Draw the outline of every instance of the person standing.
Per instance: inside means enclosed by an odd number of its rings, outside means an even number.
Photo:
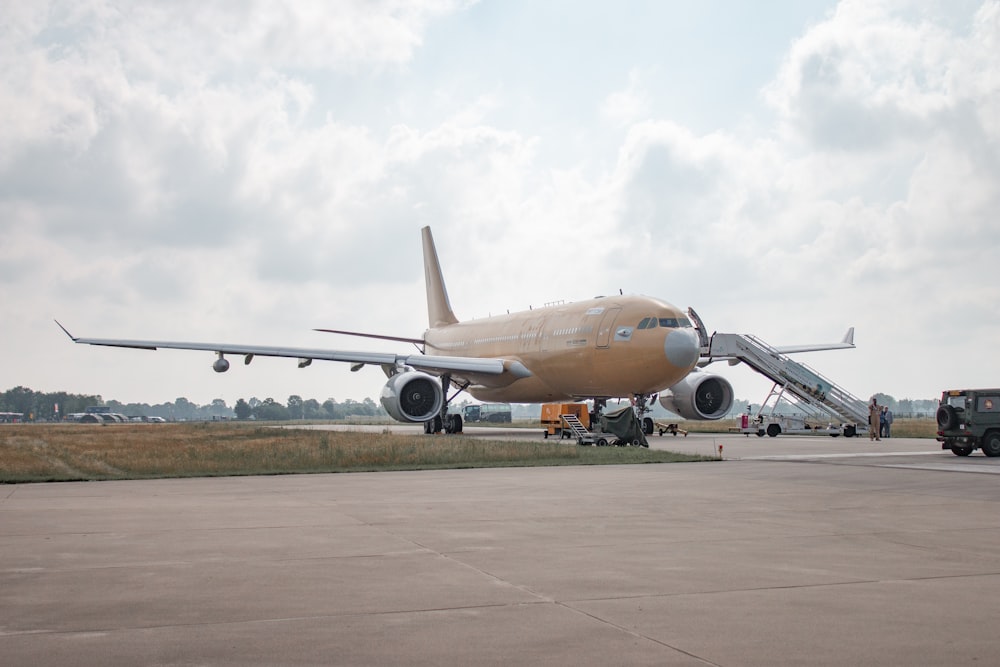
[[[883,409],[884,411],[883,413],[885,421],[883,437],[887,438],[891,438],[891,426],[893,422],[893,414],[887,405]]]
[[[887,406],[882,406],[880,411],[879,418],[879,433],[880,437],[886,437],[886,414]]]
[[[880,430],[880,420],[881,410],[876,398],[872,397],[871,403],[869,406],[869,432],[870,440],[881,441]]]

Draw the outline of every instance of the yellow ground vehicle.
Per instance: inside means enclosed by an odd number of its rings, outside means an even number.
[[[573,436],[573,432],[561,416],[565,415],[575,417],[586,429],[590,429],[590,415],[588,403],[547,403],[542,405],[541,416],[541,423],[545,431],[545,437],[558,435],[562,438],[568,438]]]

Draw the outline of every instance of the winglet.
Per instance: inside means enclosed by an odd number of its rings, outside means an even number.
[[[433,238],[429,225],[421,229],[422,235],[429,326],[434,328],[457,323],[458,321],[452,310],[445,285]]]
[[[54,320],[55,322],[62,330],[73,342],[77,342],[78,338],[69,333],[67,329],[60,323],[59,324],[58,320]]]
[[[850,327],[842,340],[843,344],[854,346],[854,335],[855,329],[854,327]]]

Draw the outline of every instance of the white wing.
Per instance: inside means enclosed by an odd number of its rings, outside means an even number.
[[[494,384],[502,375],[509,375],[509,382],[532,375],[519,361],[497,358],[476,358],[338,350],[215,343],[92,338],[75,337],[56,320],[57,325],[76,343],[92,345],[151,350],[166,349],[196,350],[213,352],[221,356],[227,354],[244,356],[247,364],[254,356],[295,358],[303,362],[318,360],[336,361],[360,365],[376,365],[386,367],[409,367],[437,375],[451,373],[461,377],[494,376]]]

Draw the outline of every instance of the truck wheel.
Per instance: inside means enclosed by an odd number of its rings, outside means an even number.
[[[780,426],[777,424],[769,424],[766,431],[768,436],[773,438],[780,434],[781,430]]]
[[[758,429],[757,434],[758,437],[762,437],[765,435],[765,431],[761,429]]]
[[[957,414],[954,407],[950,405],[941,405],[936,413],[936,420],[938,425],[941,430],[950,430],[955,428],[958,424]]]
[[[1000,456],[1000,433],[991,430],[984,438],[981,444],[981,448],[984,454],[989,457],[993,457]]]
[[[598,438],[595,444],[599,447],[603,447],[608,445],[608,441],[604,438]]]
[[[849,425],[844,427],[844,434],[845,438],[856,437],[856,425]]]
[[[957,456],[962,456],[962,457],[970,455],[973,450],[972,446],[958,443],[952,443],[951,448],[952,452]]]

